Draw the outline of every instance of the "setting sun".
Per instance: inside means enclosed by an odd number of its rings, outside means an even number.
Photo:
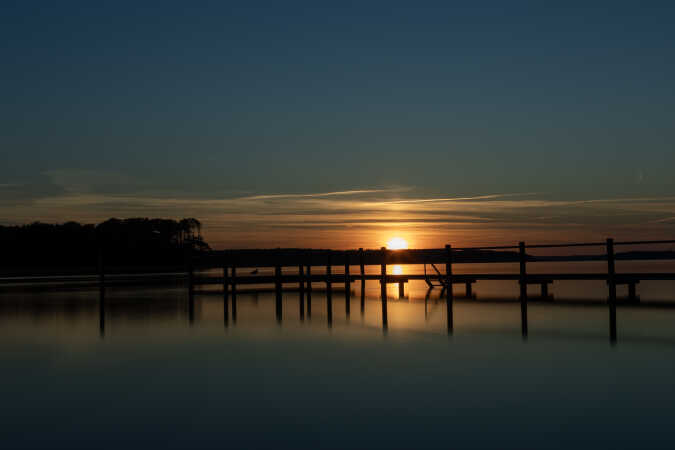
[[[398,237],[394,237],[389,240],[386,245],[388,249],[393,250],[403,249],[407,249],[408,248],[408,244],[406,240],[402,238]]]

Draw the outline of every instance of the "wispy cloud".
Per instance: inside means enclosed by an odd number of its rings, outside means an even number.
[[[408,199],[384,202],[382,203],[395,204],[403,204],[426,203],[451,202],[459,202],[477,200],[484,200],[518,196],[525,196],[538,195],[535,193],[513,193],[509,194],[493,194],[477,196],[465,197],[434,198],[430,198]]]
[[[658,219],[651,222],[653,223],[664,223],[675,222],[675,216],[671,217],[669,217]]]
[[[313,193],[289,194],[276,194],[258,195],[243,197],[239,197],[238,200],[256,200],[279,199],[306,198],[315,198],[341,196],[351,196],[364,194],[368,194],[390,192],[400,192],[410,189],[408,188],[390,188],[388,189],[372,189],[350,190],[329,192]]]

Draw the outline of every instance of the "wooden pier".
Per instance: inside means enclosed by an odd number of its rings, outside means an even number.
[[[628,301],[638,303],[637,286],[641,281],[675,280],[675,273],[616,273],[616,246],[631,246],[675,244],[675,240],[616,242],[609,237],[605,242],[527,245],[523,242],[510,246],[453,248],[449,244],[442,249],[408,250],[388,250],[383,247],[378,250],[299,250],[293,249],[247,250],[212,252],[191,259],[189,265],[190,292],[198,285],[223,285],[226,299],[229,291],[234,293],[239,285],[259,286],[274,285],[277,301],[276,310],[278,321],[282,313],[282,291],[290,286],[301,291],[301,306],[303,310],[305,286],[308,292],[307,311],[311,316],[311,290],[314,283],[325,283],[328,318],[328,322],[332,324],[332,286],[343,284],[346,298],[346,315],[350,314],[351,282],[361,282],[362,301],[366,281],[379,281],[381,288],[382,314],[383,327],[387,329],[387,284],[397,284],[400,298],[404,296],[405,284],[412,280],[423,280],[431,287],[438,285],[446,293],[448,333],[453,331],[452,305],[455,285],[465,285],[465,296],[471,298],[473,294],[472,286],[479,281],[514,281],[520,285],[520,296],[522,331],[524,337],[528,335],[527,323],[528,285],[538,285],[541,289],[539,299],[551,300],[550,285],[556,281],[604,281],[607,285],[610,322],[610,338],[613,343],[616,339],[616,286],[628,285]],[[606,273],[527,273],[528,263],[547,261],[527,254],[528,249],[569,248],[575,247],[602,247],[607,267]],[[518,263],[519,271],[511,274],[493,273],[481,273],[461,274],[453,272],[453,264],[507,262]],[[425,274],[387,274],[387,266],[396,264],[425,265]],[[236,269],[247,269],[274,268],[274,275],[236,275]],[[200,276],[192,271],[221,268],[224,276]],[[366,273],[365,266],[380,266],[379,273]],[[344,273],[333,274],[332,267],[344,266]],[[325,267],[325,273],[312,273],[312,267]],[[435,273],[426,273],[426,264],[434,265]],[[298,268],[297,273],[284,273],[284,268]],[[445,265],[445,273],[437,271],[435,264]],[[352,266],[359,266],[359,273],[351,273]],[[578,261],[578,257],[571,257],[567,262]],[[621,256],[622,261],[634,259]],[[555,258],[560,263],[566,259]]]

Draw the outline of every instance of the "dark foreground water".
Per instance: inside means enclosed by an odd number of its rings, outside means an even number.
[[[343,449],[505,448],[524,449],[575,448],[675,448],[675,308],[619,307],[617,345],[609,343],[607,307],[590,305],[535,303],[529,305],[529,336],[522,338],[519,304],[484,300],[478,284],[479,301],[459,300],[454,304],[454,333],[448,337],[445,304],[434,291],[426,301],[422,286],[409,286],[404,299],[388,301],[388,330],[382,328],[378,286],[374,283],[361,313],[359,290],[352,295],[351,314],[347,318],[343,293],[333,293],[333,319],[329,327],[324,292],[314,291],[311,317],[301,319],[297,292],[284,294],[282,321],[277,322],[273,294],[239,294],[236,319],[229,310],[226,323],[221,295],[197,295],[192,311],[184,289],[109,290],[102,316],[97,292],[13,293],[0,296],[0,448],[128,449],[143,448],[191,449],[196,448],[320,448]]]

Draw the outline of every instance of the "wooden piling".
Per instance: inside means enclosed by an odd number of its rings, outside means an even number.
[[[101,338],[105,338],[105,299],[103,295],[101,295],[99,299],[99,334]]]
[[[381,287],[381,295],[382,317],[383,328],[385,329],[388,327],[387,306],[386,268],[387,251],[386,247],[381,247],[381,281],[380,279]]]
[[[311,296],[312,292],[311,269],[311,264],[308,264],[307,267],[307,314],[308,318],[311,318],[311,312],[312,300]]]
[[[527,299],[527,279],[526,262],[527,256],[524,242],[519,242],[519,273],[520,295],[521,300]]]
[[[615,265],[614,242],[612,238],[607,238],[606,242],[607,252],[608,274],[607,280],[609,292],[608,305],[609,310],[610,332],[610,340],[613,344],[617,339],[616,314],[616,290]]]
[[[541,284],[541,297],[544,299],[548,298],[549,295],[548,290],[548,283],[546,282],[542,283]]]
[[[361,280],[361,288],[360,290],[361,294],[360,299],[361,315],[363,315],[365,311],[365,272],[364,255],[363,248],[359,248],[359,260]]]
[[[231,291],[232,303],[232,319],[235,323],[237,319],[237,298],[236,275],[236,266],[233,264],[231,268],[231,287],[232,293]]]
[[[99,334],[102,339],[105,335],[105,274],[103,256],[102,249],[99,244],[98,258],[98,262],[97,264],[98,268],[99,280]]]
[[[223,274],[223,293],[224,301],[226,305],[229,299],[229,286],[230,282],[229,279],[229,275],[228,273],[229,271],[227,263],[224,263],[222,268]]]
[[[465,285],[465,294],[467,298],[472,298],[473,294],[472,293],[472,283],[470,282],[466,282]]]
[[[398,295],[400,300],[401,299],[405,297],[404,288],[404,284],[406,284],[402,281],[399,281],[398,286],[399,290]]]
[[[349,252],[345,252],[344,274],[345,294],[345,312],[348,317],[350,314],[351,292],[350,293],[351,285],[350,275],[349,256]]]
[[[299,292],[301,292],[304,296],[305,285],[304,272],[304,268],[303,264],[299,264],[298,268],[299,280]]]
[[[448,334],[452,334],[454,329],[453,306],[453,301],[452,264],[452,252],[451,245],[447,244],[445,245],[446,255],[446,287],[446,299],[447,321],[447,328]]]
[[[332,324],[332,281],[331,279],[332,275],[332,271],[331,252],[329,251],[327,252],[326,273],[326,284],[327,292],[326,290],[327,306],[327,315],[328,325]]]
[[[186,263],[187,265],[188,279],[188,287],[190,297],[193,293],[194,287],[194,263],[191,249],[188,249],[186,253],[187,253],[187,259]]]
[[[279,323],[282,319],[282,291],[281,274],[282,276],[281,268],[278,264],[275,268],[275,280],[276,302],[276,318]]]
[[[633,280],[628,284],[628,288],[629,300],[632,302],[639,302],[640,300],[639,296],[637,294],[636,288],[640,281],[638,280]]]
[[[303,266],[301,263],[298,268],[299,288],[299,305],[300,321],[304,320],[305,309],[304,304],[304,275]]]
[[[223,266],[223,305],[224,311],[223,315],[224,325],[227,326],[229,321],[229,284],[228,267],[226,262]]]
[[[100,297],[104,299],[105,293],[105,273],[103,255],[103,249],[99,246],[97,267],[99,278],[99,283]]]
[[[523,337],[527,337],[528,333],[527,304],[527,282],[526,261],[527,259],[525,243],[523,242],[519,242],[519,260],[520,276],[519,280],[520,284],[520,293],[521,315],[521,331]]]

